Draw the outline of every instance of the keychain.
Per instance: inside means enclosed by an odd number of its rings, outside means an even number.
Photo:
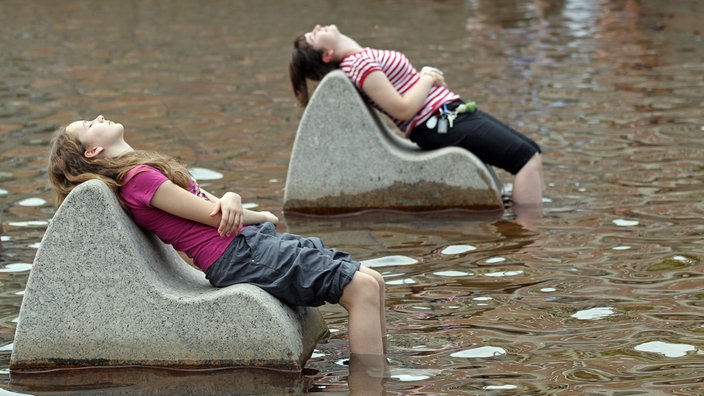
[[[438,120],[437,131],[439,134],[443,134],[447,133],[448,129],[448,112],[446,104],[443,104],[443,107],[441,113],[440,119]]]

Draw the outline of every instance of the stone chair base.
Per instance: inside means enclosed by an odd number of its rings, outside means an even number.
[[[237,285],[224,288],[212,288],[201,271],[186,263],[173,248],[138,227],[123,210],[113,192],[101,181],[89,181],[74,189],[53,217],[34,260],[21,307],[10,363],[11,370],[36,370],[67,367],[140,365],[191,368],[249,366],[301,370],[318,342],[328,331],[319,310],[313,308],[291,308],[255,286]]]

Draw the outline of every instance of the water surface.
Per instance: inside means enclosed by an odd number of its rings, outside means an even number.
[[[694,0],[601,0],[289,1],[78,1],[5,0],[0,3],[0,217],[3,229],[0,256],[0,371],[5,394],[116,393],[172,394],[301,393],[363,393],[360,385],[380,394],[698,394],[704,382],[703,217],[704,52],[701,24],[704,3]],[[45,155],[51,132],[73,120],[101,114],[123,123],[134,147],[162,150],[215,175],[202,181],[213,193],[236,189],[250,205],[282,215],[280,229],[322,237],[328,243],[374,265],[387,279],[391,379],[376,382],[361,371],[349,372],[345,313],[335,305],[321,308],[333,333],[330,341],[319,346],[303,374],[238,370],[179,372],[156,369],[97,370],[26,378],[9,374],[9,358],[22,295],[36,249],[54,211],[45,173]],[[317,23],[333,23],[365,45],[404,50],[418,68],[427,64],[443,69],[450,88],[526,133],[543,147],[547,188],[544,215],[529,228],[516,222],[512,212],[482,218],[464,213],[425,215],[371,215],[314,219],[281,214],[287,164],[300,116],[289,87],[286,65],[294,36]]]

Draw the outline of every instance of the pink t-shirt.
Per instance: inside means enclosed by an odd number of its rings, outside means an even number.
[[[387,77],[399,94],[404,95],[420,78],[419,74],[410,63],[406,56],[399,52],[395,51],[366,48],[360,51],[347,56],[341,60],[340,68],[363,94],[362,87],[367,76],[374,71],[382,71]],[[364,95],[368,102],[388,116],[401,131],[409,135],[413,128],[427,119],[445,103],[461,98],[443,86],[433,86],[421,108],[411,120],[407,121],[398,120],[388,114],[379,106]]]
[[[151,200],[157,190],[168,178],[158,170],[148,165],[140,165],[131,170],[126,176],[128,182],[121,188],[120,193],[129,210],[134,221],[140,226],[154,233],[165,243],[170,244],[177,250],[183,252],[192,259],[194,264],[204,271],[219,258],[236,235],[228,237],[221,237],[218,233],[217,228],[176,216],[151,206]],[[205,199],[194,179],[188,191]]]

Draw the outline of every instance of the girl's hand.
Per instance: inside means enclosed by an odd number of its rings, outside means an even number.
[[[278,217],[268,211],[263,211],[258,213],[264,216],[265,222],[270,222],[276,225],[279,221]]]
[[[211,217],[215,216],[220,212],[222,215],[218,230],[219,235],[225,237],[232,235],[233,232],[237,232],[243,225],[244,219],[244,210],[241,203],[241,198],[237,193],[227,192],[217,201],[214,209],[210,214]]]
[[[420,75],[426,75],[430,76],[433,80],[433,86],[442,86],[446,85],[444,79],[444,75],[442,71],[436,68],[428,66],[426,66],[421,69]]]
[[[433,73],[434,77],[434,86],[446,86],[446,84],[444,80],[444,75],[435,73]]]
[[[427,72],[423,74],[430,76],[433,80],[433,86],[442,86],[446,85],[444,80],[444,76],[434,71],[430,71],[432,72]]]

